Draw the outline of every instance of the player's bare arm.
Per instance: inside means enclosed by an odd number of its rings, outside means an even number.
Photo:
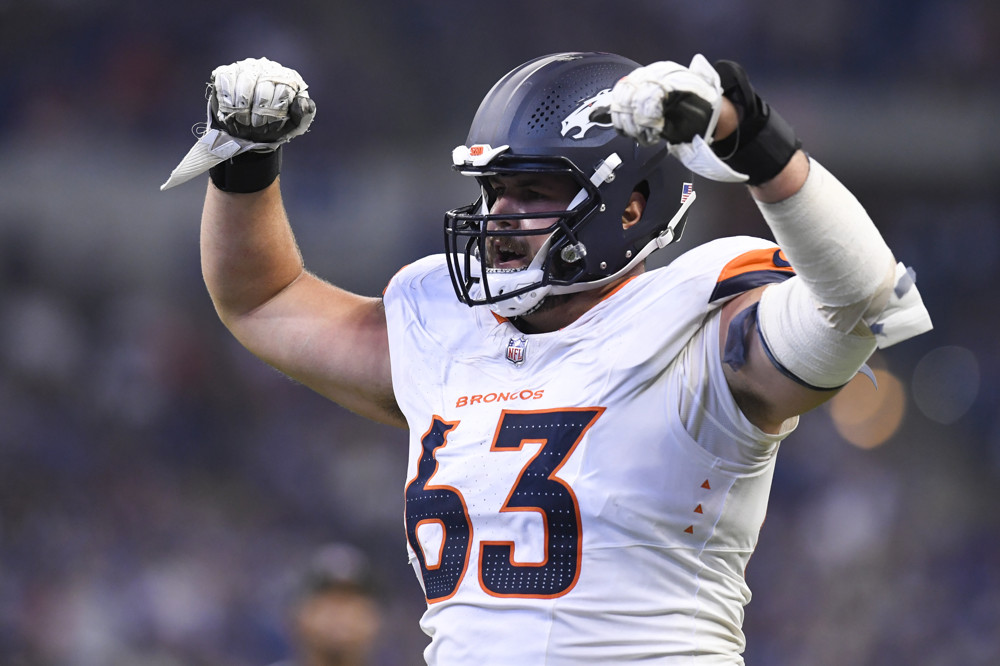
[[[392,392],[385,314],[380,299],[351,294],[324,281],[306,271],[282,202],[277,178],[282,144],[306,131],[316,110],[298,73],[265,59],[243,61],[215,69],[210,90],[208,128],[163,187],[172,187],[210,169],[211,178],[202,215],[201,248],[204,279],[220,318],[245,347],[278,370],[347,408],[376,421],[397,426],[405,425]]]
[[[404,423],[395,403],[391,383],[385,315],[380,299],[360,296],[335,287],[305,270],[282,204],[277,182],[259,193],[228,194],[209,184],[202,220],[201,244],[203,276],[221,320],[247,349],[285,374],[351,410],[376,421],[402,427]]]

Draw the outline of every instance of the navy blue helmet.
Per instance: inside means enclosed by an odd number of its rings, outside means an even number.
[[[552,54],[529,61],[504,76],[484,98],[474,118],[466,143],[453,151],[454,169],[478,179],[482,193],[476,203],[449,211],[445,217],[445,245],[450,274],[459,300],[469,305],[486,304],[503,316],[520,316],[533,310],[550,294],[571,293],[603,286],[624,275],[653,251],[679,239],[694,197],[690,172],[669,156],[665,142],[646,147],[614,130],[607,112],[612,86],[640,64],[617,55],[593,52]],[[493,215],[489,211],[495,199],[489,180],[490,175],[560,173],[575,178],[580,191],[566,210],[558,213]],[[528,234],[544,234],[548,239],[529,266],[515,271],[489,268],[486,257],[488,242],[501,236],[524,236]],[[642,192],[647,201],[641,220],[624,230],[621,218],[634,191]],[[552,226],[528,232],[498,221],[529,218],[556,218]]]

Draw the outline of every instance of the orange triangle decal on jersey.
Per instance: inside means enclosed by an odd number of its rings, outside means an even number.
[[[695,506],[694,512],[696,513],[703,514],[703,509],[701,504],[698,504],[696,508]]]
[[[689,525],[684,531],[684,532],[689,534],[693,534],[694,530],[693,525]]]
[[[710,490],[711,488],[708,478],[701,484],[701,488]]]

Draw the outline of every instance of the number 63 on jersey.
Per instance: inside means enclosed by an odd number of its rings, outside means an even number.
[[[538,444],[538,450],[511,481],[510,491],[499,512],[534,511],[543,518],[545,556],[541,562],[519,563],[514,561],[514,541],[484,541],[480,543],[478,581],[483,590],[492,596],[550,598],[565,595],[575,584],[580,573],[581,523],[578,502],[572,488],[557,475],[587,431],[603,413],[604,408],[592,407],[537,411],[502,411],[490,449],[491,454],[521,451],[525,445]],[[439,467],[437,453],[447,445],[449,433],[460,427],[460,421],[450,422],[436,416],[421,440],[422,448],[416,474],[405,487],[407,539],[418,560],[428,604],[444,600],[454,595],[466,574],[473,542],[474,527],[462,492],[453,486],[433,484],[433,478]],[[437,542],[440,546],[432,553],[421,544]]]

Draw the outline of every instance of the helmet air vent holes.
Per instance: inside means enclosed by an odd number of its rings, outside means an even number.
[[[557,88],[547,93],[544,99],[540,101],[538,105],[533,112],[527,122],[527,129],[529,134],[541,134],[554,122],[558,123],[560,119],[557,115],[561,113],[562,105],[562,95],[561,88]]]

